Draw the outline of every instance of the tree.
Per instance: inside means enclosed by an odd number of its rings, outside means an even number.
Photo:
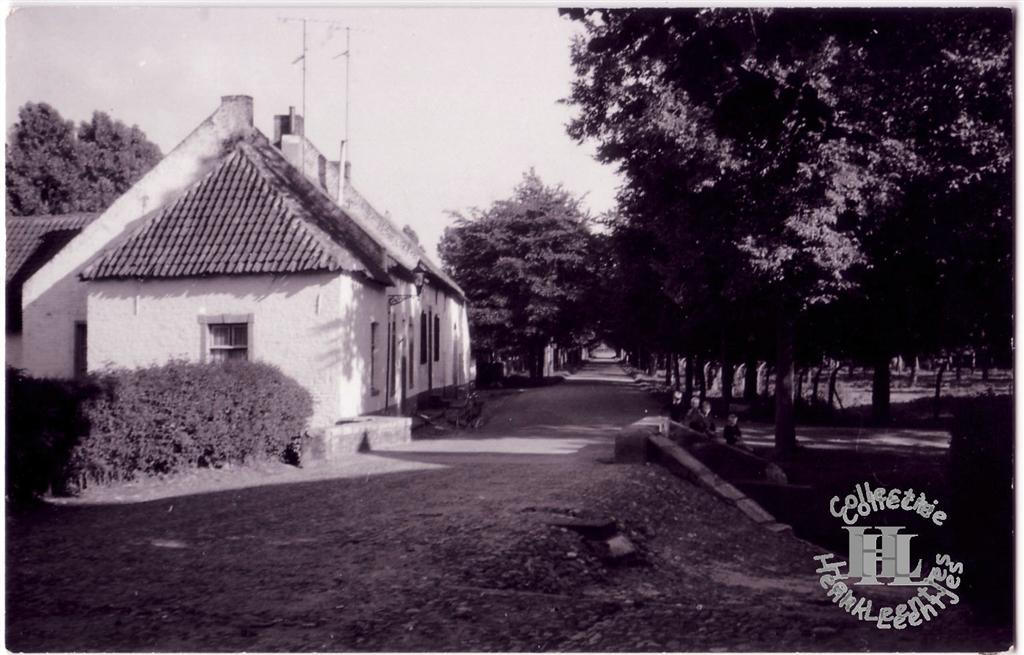
[[[473,209],[466,215],[454,212],[455,224],[446,229],[439,244],[439,252],[446,270],[466,292],[470,307],[469,316],[477,349],[497,355],[524,355],[534,378],[542,375],[544,348],[553,341],[562,345],[575,344],[587,331],[585,302],[590,284],[592,236],[588,226],[589,219],[576,198],[560,186],[546,186],[532,170],[526,173],[510,198],[498,201],[486,210]]]
[[[81,197],[78,204],[79,211],[101,211],[107,207],[155,165],[162,156],[159,148],[148,140],[143,132],[136,126],[129,127],[101,112],[94,112],[90,121],[81,123],[78,130],[78,150],[81,169]]]
[[[901,256],[888,250],[884,220],[905,215],[914,187],[943,189],[957,179],[961,190],[1009,162],[1006,84],[1009,12],[822,10],[573,9],[564,12],[583,23],[586,32],[572,47],[577,75],[569,100],[580,112],[568,129],[574,138],[597,140],[600,159],[618,164],[629,182],[619,200],[626,221],[651,235],[663,254],[653,253],[664,288],[693,320],[718,322],[742,309],[773,308],[776,364],[776,445],[783,451],[794,446],[793,361],[798,350],[794,335],[812,308],[833,304],[861,288],[881,261]],[[974,256],[952,255],[925,239],[918,251],[960,271]],[[929,206],[938,207],[946,196],[933,190],[926,194]],[[978,102],[953,102],[978,91]],[[980,224],[1003,214],[984,211]],[[941,242],[955,243],[945,225]],[[912,262],[910,270],[919,276],[923,269]],[[723,361],[727,342],[736,338],[723,335]],[[868,309],[882,316],[883,306]]]
[[[6,154],[6,182],[8,211],[14,215],[53,214],[70,212],[76,209],[76,198],[79,186],[80,169],[74,125],[72,121],[65,121],[56,110],[44,103],[29,103],[19,109],[18,120],[9,130]]]
[[[65,121],[54,108],[44,103],[28,103],[19,109],[19,120],[10,128],[6,153],[6,177],[8,212],[14,215],[56,214],[77,211],[102,211],[129,188],[161,158],[160,150],[136,127],[129,127],[101,112],[95,112],[90,121],[81,123],[76,130],[72,121]]]
[[[632,221],[645,222],[672,254],[664,262],[674,274],[665,277],[679,303],[705,309],[707,320],[721,320],[731,301],[738,301],[754,288],[776,308],[777,361],[776,444],[786,451],[794,445],[792,379],[796,314],[811,303],[826,301],[847,284],[843,275],[859,258],[857,247],[838,219],[842,212],[864,210],[864,188],[874,180],[857,145],[839,138],[833,110],[814,87],[814,70],[789,70],[771,64],[783,55],[795,60],[796,45],[782,42],[773,52],[761,53],[749,11],[569,10],[569,14],[583,22],[588,35],[574,44],[573,58],[577,73],[570,100],[582,111],[569,127],[571,136],[597,139],[602,160],[619,163],[629,182],[623,209]]]

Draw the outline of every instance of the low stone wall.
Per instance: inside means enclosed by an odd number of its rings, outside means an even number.
[[[788,525],[780,523],[757,503],[734,486],[718,476],[689,452],[684,446],[671,438],[671,432],[678,427],[666,417],[648,417],[623,428],[615,440],[615,458],[617,463],[634,464],[650,461],[661,464],[677,476],[690,481],[729,502],[757,523],[774,532],[793,529]]]
[[[386,446],[410,442],[412,418],[400,416],[362,416],[346,420],[339,424],[314,431],[304,455],[310,459],[332,461],[345,458],[357,453],[370,451]]]

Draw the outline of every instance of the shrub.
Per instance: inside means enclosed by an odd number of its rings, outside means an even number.
[[[32,499],[52,489],[54,493],[62,493],[72,451],[77,444],[89,432],[89,422],[81,410],[83,402],[97,392],[96,388],[92,383],[31,378],[22,371],[8,367],[6,371],[7,398],[6,407],[6,494],[9,499],[20,502]]]
[[[312,412],[312,397],[303,387],[271,365],[242,361],[219,364],[195,364],[180,362],[129,371],[113,371],[97,377],[100,393],[89,399],[82,408],[90,424],[89,435],[76,445],[71,463],[75,477],[81,482],[129,481],[138,477],[173,473],[197,467],[212,466],[281,457],[302,433]]]

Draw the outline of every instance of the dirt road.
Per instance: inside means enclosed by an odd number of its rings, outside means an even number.
[[[429,469],[201,494],[128,505],[47,506],[7,516],[7,648],[14,650],[194,651],[423,650],[739,650],[996,649],[955,617],[915,633],[883,633],[856,622],[826,601],[813,573],[815,548],[790,537],[761,530],[733,508],[651,465],[609,465],[615,429],[658,409],[614,364],[591,365],[563,384],[513,393],[494,403],[483,429],[464,438],[419,441],[381,456],[443,465]],[[552,516],[612,519],[639,552],[625,563],[608,562],[598,543],[552,524]]]

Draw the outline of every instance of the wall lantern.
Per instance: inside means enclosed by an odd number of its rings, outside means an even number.
[[[416,291],[415,296],[411,294],[388,294],[388,302],[389,306],[394,306],[408,299],[415,297],[420,296],[425,285],[426,281],[426,270],[420,261],[413,270],[413,281]]]
[[[416,289],[416,294],[417,296],[421,295],[426,280],[425,271],[421,261],[413,271],[414,277],[414,285]]]

